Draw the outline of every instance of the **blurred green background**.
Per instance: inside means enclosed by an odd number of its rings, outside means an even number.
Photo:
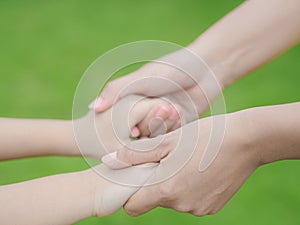
[[[78,81],[89,64],[103,53],[121,44],[139,40],[152,39],[170,41],[185,46],[225,14],[240,4],[242,0],[218,0],[204,1],[194,0],[176,1],[172,0],[158,1],[95,1],[72,0],[50,1],[22,1],[0,0],[0,105],[0,117],[44,118],[71,119],[72,100]],[[142,224],[146,225],[175,224],[252,224],[300,224],[300,181],[299,177],[300,161],[283,161],[259,168],[219,214],[200,218],[166,209],[158,208],[140,217],[134,218],[129,217],[121,210],[117,213],[105,218],[89,218],[76,224],[88,224]],[[300,100],[300,46],[297,46],[277,59],[237,83],[225,91],[225,96],[228,112],[256,106],[286,103]],[[82,158],[56,157],[41,157],[0,162],[0,185],[8,184],[53,174],[85,169],[89,167]]]

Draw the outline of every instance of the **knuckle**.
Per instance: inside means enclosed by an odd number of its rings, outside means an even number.
[[[199,217],[205,216],[204,215],[202,212],[198,211],[194,212],[192,212],[192,215]]]
[[[173,206],[173,210],[174,209],[179,212],[189,212],[190,210],[190,206],[182,203],[180,203],[178,204]]]
[[[114,85],[114,81],[111,81],[106,84],[106,89],[112,89]]]
[[[163,157],[164,156],[163,151],[160,150],[160,149],[156,149],[158,150],[155,150],[153,158],[153,160],[157,162],[158,161],[160,161]]]
[[[116,81],[111,81],[107,83],[104,90],[106,92],[110,92],[115,90],[115,85],[116,87],[115,82]]]
[[[127,206],[127,203],[124,207],[124,211],[130,216],[133,216],[134,217],[139,215],[137,210],[129,206]]]
[[[200,217],[207,215],[205,212],[198,210],[197,211],[193,211],[192,214],[192,215]]]
[[[196,210],[192,210],[191,213],[192,215],[200,217],[204,216],[209,215],[210,210],[207,208],[203,208],[205,207],[197,209]]]
[[[223,210],[221,209],[225,206],[223,204],[222,205],[218,205],[210,209],[212,210],[209,211],[209,215],[213,215],[217,213],[221,210]]]
[[[139,215],[140,214],[136,211],[131,209],[126,209],[128,208],[124,207],[124,211],[130,216],[135,217]]]
[[[170,201],[174,199],[174,187],[172,185],[165,183],[163,184],[161,184],[158,189],[159,194],[160,198],[160,199],[162,202],[166,202]]]
[[[216,214],[219,210],[217,209],[211,209],[213,210],[209,211],[207,215],[212,215]]]

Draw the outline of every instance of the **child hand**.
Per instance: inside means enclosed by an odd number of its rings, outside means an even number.
[[[131,134],[130,132],[131,137],[151,137],[159,135],[157,134],[162,134],[173,131],[182,126],[182,122],[179,114],[174,106],[165,102],[165,103],[158,104],[153,107],[148,113],[136,126],[131,129]]]
[[[168,102],[157,98],[147,98],[137,95],[131,95],[120,100],[111,108],[101,113],[96,113],[91,111],[85,116],[73,122],[74,130],[77,143],[82,155],[99,159],[107,153],[114,152],[120,149],[126,145],[131,141],[130,136],[136,137],[155,136],[168,132],[181,126],[182,122],[179,117],[179,114],[172,108]],[[135,133],[137,129],[139,134]]]
[[[107,167],[103,164],[97,166],[92,168],[87,171],[91,174],[93,189],[95,190],[93,200],[94,198],[93,216],[102,217],[106,216],[113,213],[122,207],[135,192],[139,190],[140,187],[142,187],[155,171],[157,163],[149,163],[143,165],[135,166],[121,170],[112,170]]]

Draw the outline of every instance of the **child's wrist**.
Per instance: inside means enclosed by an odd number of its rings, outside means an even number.
[[[76,198],[78,199],[76,200],[79,211],[84,212],[85,218],[90,217],[95,215],[95,211],[94,213],[95,207],[95,202],[96,180],[92,170],[88,169],[83,171],[73,173],[74,177],[76,177],[76,181],[77,180],[81,182],[75,187],[70,187],[79,193]]]
[[[59,143],[59,145],[57,147],[57,154],[62,155],[67,155],[76,156],[81,154],[77,146],[75,136],[73,129],[73,125],[72,120],[67,120],[65,121],[59,121],[57,128],[56,127],[57,133],[57,143]]]

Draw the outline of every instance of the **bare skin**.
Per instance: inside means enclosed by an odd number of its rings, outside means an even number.
[[[202,148],[200,143],[198,153],[184,169],[171,179],[159,185],[144,188],[131,198],[125,206],[126,211],[131,215],[139,215],[157,206],[169,207],[179,211],[189,212],[195,215],[204,215],[217,212],[231,197],[259,165],[282,159],[299,159],[299,103],[289,105],[252,109],[248,111],[228,115],[226,134],[220,153],[212,165],[203,173],[199,173],[198,168]],[[198,81],[194,84],[186,74],[166,65],[153,62],[147,64],[138,70],[126,76],[110,82],[100,95],[98,103],[94,106],[95,112],[101,112],[111,107],[120,97],[116,96],[118,90],[130,83],[134,82],[141,78],[153,77],[158,78],[165,78],[175,82],[192,98],[200,116],[208,108],[209,102],[213,100],[227,87],[239,79],[268,62],[293,46],[300,42],[300,1],[294,0],[253,0],[246,1],[211,27],[187,47],[203,59],[213,71],[221,88],[212,88],[211,80],[207,79],[207,74],[192,74]],[[147,154],[138,153],[129,149],[118,151],[116,160],[125,162],[129,165],[152,161],[158,161],[167,156],[174,144],[170,141],[169,148],[166,144]],[[161,84],[157,82],[143,86],[141,85],[126,93],[138,93],[147,96],[156,96],[168,98],[182,95],[182,90],[167,88],[154,88]],[[182,50],[163,57],[164,61],[172,61],[185,68],[194,68],[190,61],[183,61]],[[133,129],[141,136],[147,136],[149,133],[145,125],[153,118],[149,116]],[[246,119],[250,123],[235,126],[232,121],[241,121],[235,117]],[[181,107],[181,111],[187,111],[190,109],[184,108],[181,101],[173,98],[173,104]],[[202,127],[210,128],[209,119],[199,121]],[[167,139],[175,141],[177,132],[166,135]],[[232,162],[233,156],[238,156],[241,160]],[[225,163],[234,165],[226,171]],[[206,140],[208,134],[202,133],[201,139]],[[187,122],[198,118],[186,118]],[[208,87],[204,92],[199,87]],[[239,136],[247,135],[236,140],[235,136]],[[156,196],[147,200],[147,196]],[[250,132],[244,128],[251,127]]]
[[[128,214],[136,216],[144,213],[158,206],[161,206],[174,209],[181,212],[188,212],[194,215],[201,216],[218,212],[230,199],[251,174],[259,167],[265,164],[281,160],[292,159],[300,159],[300,102],[288,104],[253,108],[229,114],[226,115],[226,124],[225,135],[217,157],[205,171],[201,172],[199,170],[200,163],[211,137],[212,124],[213,116],[193,122],[199,124],[198,144],[194,153],[190,161],[177,174],[161,183],[147,187],[141,188],[136,194],[131,197],[124,207]],[[177,142],[181,137],[181,132],[190,132],[190,128],[187,125],[166,135],[165,142],[151,151],[145,152],[136,152],[131,149],[125,148],[117,152],[117,160],[125,162],[128,165],[135,165],[147,162],[156,162],[164,158],[160,166],[168,163],[168,159],[172,154]],[[153,139],[141,140],[144,145],[154,140]],[[120,167],[114,167],[114,164],[103,161],[112,168],[120,169]]]
[[[97,216],[102,217],[112,213],[119,209],[128,199],[146,180],[152,170],[151,166],[147,167],[131,168],[128,170],[117,172],[111,172],[115,176],[122,176],[126,181],[126,178],[134,177],[135,187],[131,186],[121,185],[107,180],[98,174],[99,171],[105,171],[110,174],[109,170],[102,164],[87,170],[78,172],[55,175],[18,183],[0,186],[0,224],[28,224],[33,225],[48,224],[52,225],[57,224],[71,224],[82,219],[92,216]],[[5,118],[0,119],[0,136],[1,140],[0,145],[0,160],[6,160],[27,157],[53,155],[78,156],[92,157],[99,159],[105,154],[110,151],[114,151],[122,146],[113,131],[112,122],[110,119],[112,109],[105,112],[95,115],[91,112],[84,117],[73,122],[83,124],[89,120],[95,122],[97,133],[105,142],[103,148],[97,149],[90,148],[86,149],[79,149],[76,142],[74,134],[72,121],[50,120],[11,119]],[[132,127],[143,118],[151,108],[158,104],[165,104],[162,101],[153,99],[146,99],[137,103],[131,111],[129,123]],[[132,99],[137,99],[130,96],[120,102],[116,106],[124,104],[127,105],[133,102]],[[127,131],[123,129],[123,137],[125,142],[130,140],[129,137],[130,130],[128,127]]]
[[[150,62],[138,70],[128,75],[110,82],[104,89],[94,107],[93,107],[97,113],[105,110],[112,106],[118,99],[117,92],[129,83],[137,81],[142,78],[165,78],[178,84],[193,100],[199,115],[206,111],[209,106],[209,101],[213,101],[221,92],[222,90],[250,72],[258,68],[298,43],[300,40],[300,2],[297,0],[289,0],[285,1],[277,0],[253,0],[245,2],[228,14],[202,34],[192,43],[186,48],[203,59],[214,73],[217,79],[218,86],[215,80],[210,78],[207,73],[199,74],[199,71],[191,74],[192,77],[197,78],[197,84],[185,73],[173,67],[160,63]],[[198,118],[186,116],[183,112],[188,111],[181,99],[182,91],[172,87],[166,88],[156,88],[160,86],[159,79],[155,82],[138,85],[125,93],[129,94],[136,93],[148,96],[156,96],[168,98],[175,105],[179,108],[178,113],[185,118],[188,123]],[[197,68],[197,65],[193,65],[191,61],[185,59],[184,51],[178,51],[158,59],[158,61],[171,62],[175,65],[185,69],[188,71],[193,71],[193,67]],[[143,121],[142,121],[134,128],[132,136],[149,136],[149,130],[147,126],[150,120],[158,116],[157,113],[163,109],[160,108],[154,108]],[[174,107],[170,105],[167,111],[162,118],[169,124],[168,132],[178,128],[178,125],[171,127],[176,123],[180,125],[178,117],[171,116]],[[170,117],[173,118],[170,123]]]
[[[246,140],[242,137],[236,141],[236,137],[243,134],[241,118],[245,119],[245,114],[241,113],[228,115],[229,125],[220,154],[212,166],[204,173],[199,173],[198,166],[202,148],[200,144],[196,155],[186,167],[176,176],[162,184],[142,189],[130,199],[125,208],[129,214],[136,215],[143,213],[158,205],[175,208],[179,211],[186,211],[198,215],[202,215],[214,213],[220,209],[259,165],[283,159],[299,159],[299,129],[298,125],[299,104],[295,104],[282,108],[276,105],[276,114],[272,109],[266,108],[246,112],[247,121],[253,121],[246,125],[252,127],[247,133],[252,141]],[[252,0],[245,3],[225,17],[196,40],[188,48],[203,58],[213,70],[217,77],[222,89],[226,87],[244,75],[262,65],[300,41],[299,1],[295,0],[282,1],[278,0],[265,1],[261,0]],[[92,215],[102,216],[106,215],[96,203],[96,209],[94,200],[103,198],[106,194],[103,190],[109,190],[112,186],[89,170],[83,172],[53,176],[23,183],[4,186],[0,188],[1,201],[2,207],[1,223],[8,224],[20,223],[20,218],[23,224],[40,224],[46,220],[50,224],[68,224]],[[0,157],[6,159],[39,155],[75,155],[79,154],[75,141],[71,133],[71,123],[59,121],[15,121],[3,119],[3,127],[9,128],[1,132]],[[123,86],[138,77],[161,76],[174,80],[183,87],[195,102],[199,115],[207,109],[208,103],[204,93],[188,79],[168,67],[150,63],[129,76],[111,82],[103,92],[101,96],[102,101],[92,106],[98,111],[103,111],[109,108],[115,101],[115,93]],[[148,127],[149,121],[154,117],[158,117],[164,120],[170,120],[167,131],[171,131],[182,125],[178,121],[180,112],[175,113],[173,105],[161,113],[162,106],[150,112],[150,116],[144,116],[145,120],[140,122],[137,126],[132,128],[132,136],[147,136],[151,133]],[[152,86],[148,86],[127,93],[136,93],[154,96],[162,96],[172,99],[175,105],[182,106],[179,96],[178,90],[166,89],[159,93],[150,93],[149,89],[156,90]],[[224,162],[237,163],[232,161],[232,155],[240,157],[239,163],[220,177],[220,171],[224,171]],[[110,209],[109,213],[121,206],[136,189],[130,189],[130,193],[125,190],[128,195],[122,195],[121,201]],[[216,88],[207,96],[211,100],[215,99],[220,93]],[[156,161],[160,159],[148,157],[136,160],[136,164],[148,161]],[[198,121],[201,126],[209,128],[209,119]],[[202,85],[210,86],[209,81],[200,78]],[[178,137],[175,132],[170,134],[170,140]],[[11,201],[11,196],[18,196],[19,201]],[[249,150],[249,146],[254,146],[253,151],[248,151],[246,155],[244,149]],[[175,185],[179,188],[172,194],[171,189]],[[155,196],[146,203],[144,197]],[[193,175],[192,179],[188,179],[187,172]],[[71,191],[65,192],[71,186],[76,186]],[[184,192],[185,188],[191,190],[188,195]],[[205,140],[207,134],[203,132],[201,137]],[[100,157],[92,152],[86,155]],[[20,129],[14,125],[21,123]],[[188,122],[197,118],[188,118]],[[173,53],[180,58],[180,53]],[[266,147],[262,152],[260,146]],[[58,191],[54,196],[53,190]],[[280,149],[287,149],[283,153]],[[38,198],[31,198],[35,194]],[[272,4],[272,10],[268,9]],[[253,135],[259,132],[259,136]],[[124,156],[126,162],[126,150]],[[209,182],[207,186],[204,181]],[[16,216],[17,212],[21,217]],[[181,185],[190,185],[185,187]]]

